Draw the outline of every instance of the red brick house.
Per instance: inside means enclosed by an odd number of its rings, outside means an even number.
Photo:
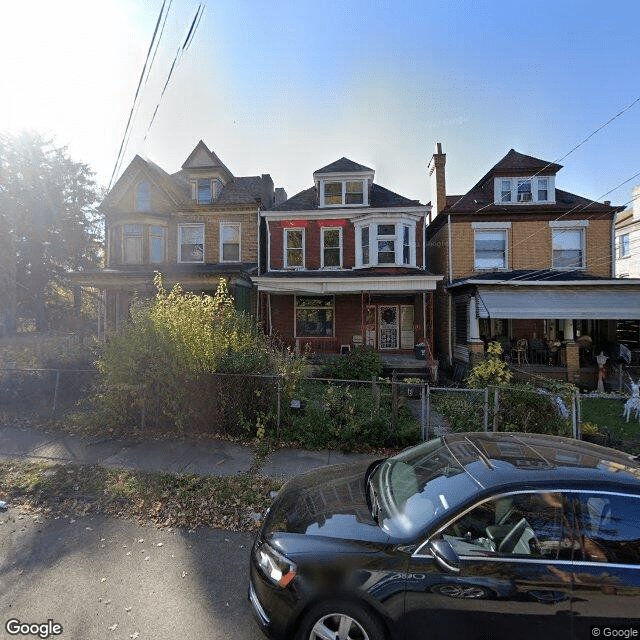
[[[374,170],[344,157],[313,173],[314,185],[267,211],[262,211],[263,239],[266,249],[260,275],[253,278],[260,295],[260,314],[267,331],[278,336],[286,344],[300,350],[308,348],[317,353],[340,353],[360,345],[368,345],[385,354],[404,354],[413,356],[416,345],[426,344],[427,360],[432,348],[433,291],[440,277],[425,270],[424,230],[429,207],[390,191],[374,182]]]

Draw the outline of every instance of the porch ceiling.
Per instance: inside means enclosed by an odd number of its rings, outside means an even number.
[[[575,289],[516,290],[512,289],[493,290],[477,287],[478,300],[477,309],[480,318],[546,319],[640,319],[640,290],[601,288],[585,290]]]

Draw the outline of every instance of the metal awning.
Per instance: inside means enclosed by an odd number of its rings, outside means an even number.
[[[507,289],[491,290],[477,287],[477,313],[480,318],[545,319],[640,319],[640,289],[609,288],[582,290],[578,288],[561,290],[554,288],[542,290]]]

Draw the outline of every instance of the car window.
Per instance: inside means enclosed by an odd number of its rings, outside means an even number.
[[[640,497],[603,493],[582,493],[577,495],[572,504],[581,528],[581,550],[584,561],[640,565]]]
[[[560,493],[549,492],[511,494],[490,499],[483,502],[464,514],[441,532],[442,537],[450,543],[459,555],[470,556],[510,556],[514,555],[548,559],[570,559],[578,543],[578,536],[572,518],[563,509],[564,499]]]

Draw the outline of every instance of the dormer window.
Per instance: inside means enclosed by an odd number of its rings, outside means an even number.
[[[367,205],[365,185],[365,180],[322,180],[320,190],[321,198],[320,207],[330,206],[359,205]]]
[[[532,202],[531,180],[519,180],[517,187],[517,202]]]
[[[209,204],[216,200],[223,188],[223,182],[218,178],[199,178],[191,180],[192,198],[194,200],[199,204]]]
[[[495,204],[531,204],[542,203],[546,204],[555,202],[555,195],[554,176],[549,176],[539,177],[536,176],[532,177],[498,177],[494,178],[494,182]]]

